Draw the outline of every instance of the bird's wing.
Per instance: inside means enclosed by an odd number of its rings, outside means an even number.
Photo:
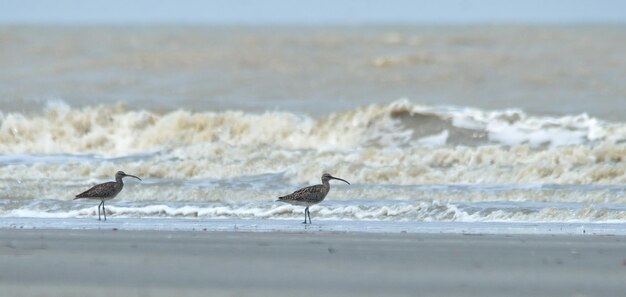
[[[86,191],[77,195],[76,194],[76,198],[84,198],[103,197],[107,197],[113,192],[116,190],[115,184],[117,184],[114,182],[105,182],[107,183],[98,184]]]
[[[304,198],[323,194],[323,189],[322,185],[314,185],[297,190],[291,194],[285,196],[279,197],[279,200],[299,200]]]

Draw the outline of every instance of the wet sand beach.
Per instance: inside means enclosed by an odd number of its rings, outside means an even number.
[[[192,232],[100,230],[25,230],[1,229],[0,234],[0,284],[4,296],[196,296],[356,296],[620,296],[626,289],[626,236],[563,235],[474,235],[452,234],[382,234],[314,232]]]

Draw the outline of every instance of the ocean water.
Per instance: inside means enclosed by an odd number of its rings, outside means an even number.
[[[213,27],[0,27],[0,116],[0,227],[107,228],[201,230],[300,230],[304,208],[275,202],[276,197],[317,182],[326,171],[353,184],[331,183],[331,191],[324,202],[311,208],[312,230],[390,232],[455,232],[574,233],[625,234],[626,208],[626,92],[626,30],[620,26],[528,27],[519,26],[479,27],[347,27],[279,28]],[[142,182],[128,178],[123,192],[107,203],[108,223],[97,222],[97,202],[71,199],[96,183],[110,181],[117,170],[142,177]]]

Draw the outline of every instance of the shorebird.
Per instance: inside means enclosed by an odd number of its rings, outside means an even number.
[[[106,222],[106,213],[104,205],[104,201],[113,199],[122,190],[124,185],[123,181],[123,177],[129,176],[137,179],[141,181],[139,177],[132,175],[127,174],[122,171],[118,171],[115,176],[116,182],[109,182],[98,184],[94,186],[88,190],[80,194],[78,194],[74,200],[84,198],[86,199],[101,200],[101,202],[98,206],[99,221],[101,216],[100,211],[100,206],[102,206],[102,211],[104,214],[104,219]]]
[[[309,206],[322,202],[325,198],[329,191],[330,187],[329,180],[334,179],[342,181],[348,184],[351,184],[345,180],[340,178],[334,177],[327,173],[324,173],[321,178],[323,184],[320,184],[303,188],[296,191],[291,194],[285,196],[279,197],[277,201],[285,202],[293,205],[297,205],[306,206],[305,211],[305,219],[303,224],[307,224],[307,214],[309,219],[309,224],[311,224],[310,212],[309,211]]]

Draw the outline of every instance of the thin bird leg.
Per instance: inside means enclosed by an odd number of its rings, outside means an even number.
[[[104,216],[104,221],[106,221],[106,212],[104,204],[104,199],[102,202],[102,208]]]
[[[307,217],[308,207],[306,207],[304,211],[305,219],[303,223],[303,224],[307,224]]]
[[[101,202],[98,206],[98,208],[99,222],[101,219],[100,207],[103,203],[103,202],[102,200]]]
[[[311,222],[311,212],[307,206],[306,211],[306,212],[309,216],[309,225],[313,224],[313,222]]]

